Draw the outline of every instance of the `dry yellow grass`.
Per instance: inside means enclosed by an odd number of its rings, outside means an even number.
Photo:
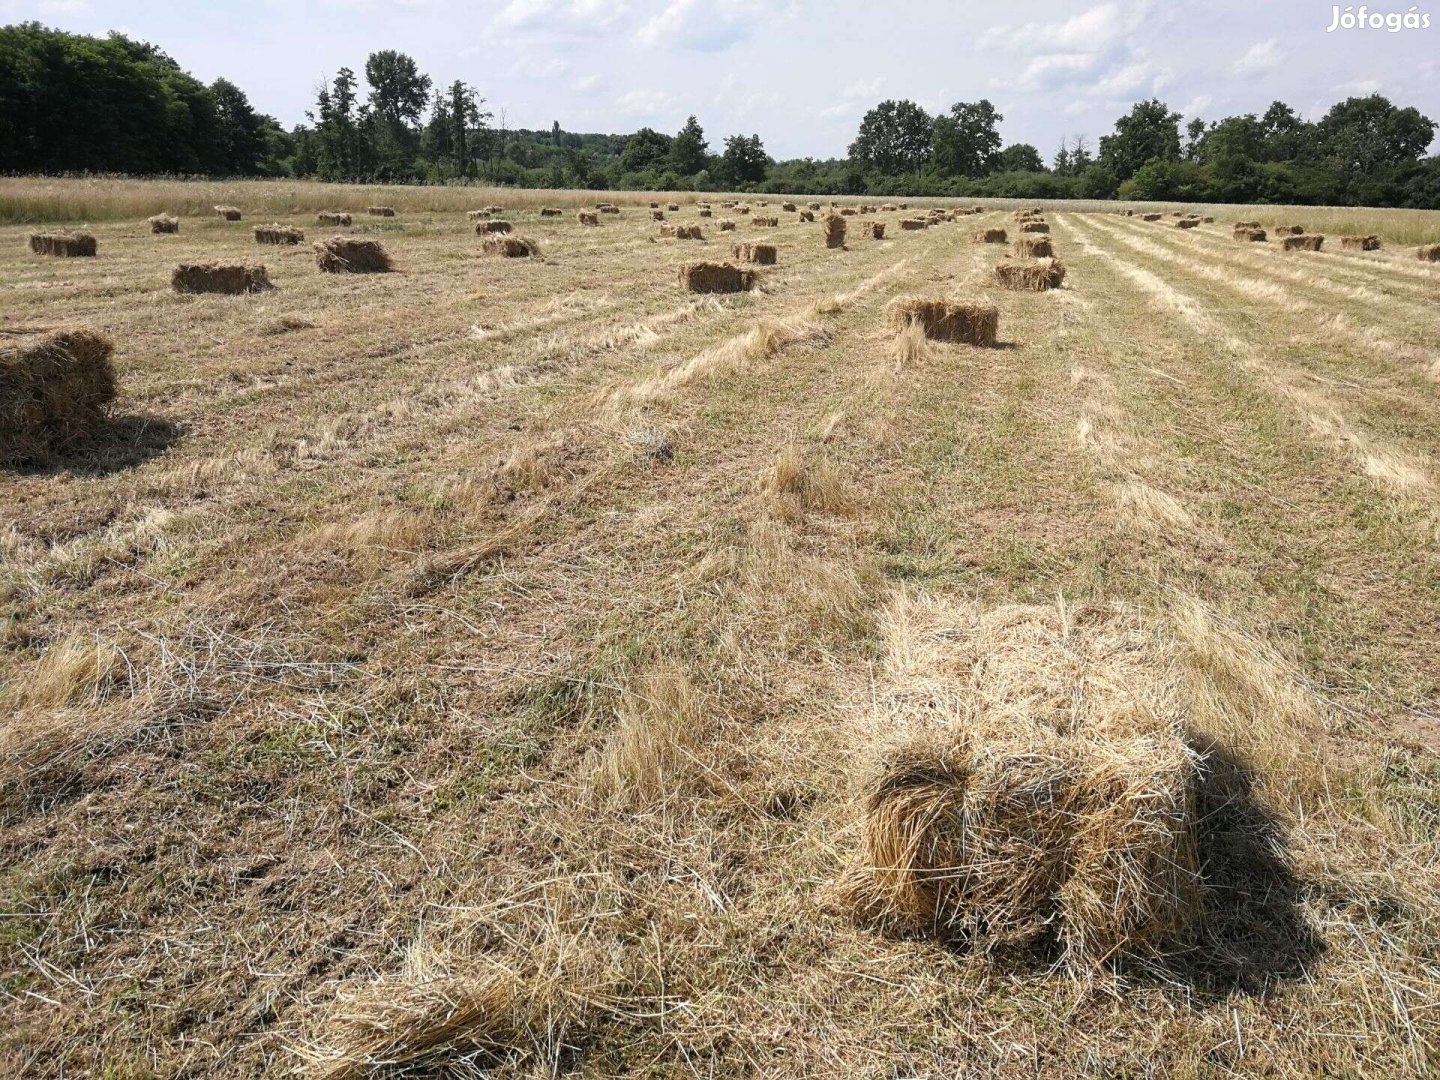
[[[933,227],[838,251],[788,212],[773,233],[785,256],[745,293],[693,295],[679,285],[682,265],[728,255],[732,236],[659,244],[640,195],[607,194],[625,213],[582,227],[595,193],[0,180],[3,213],[55,212],[98,236],[95,259],[42,259],[27,252],[23,224],[0,227],[6,317],[13,327],[84,326],[113,340],[119,392],[102,438],[0,475],[0,994],[0,1074],[20,1076],[690,1076],[1425,1076],[1435,1074],[1440,787],[1437,388],[1429,320],[1438,274],[1390,232],[1434,230],[1433,215],[1338,227],[1339,211],[1305,208],[1309,228],[1386,238],[1382,250],[1303,255],[1078,207],[1047,208],[1065,287],[1038,296],[997,287],[992,249]],[[382,240],[399,273],[325,274],[302,245],[266,251],[272,291],[226,297],[172,294],[171,266],[253,258],[254,234],[213,214],[213,204],[242,206],[246,220],[302,227],[318,212],[394,206],[396,220],[356,216],[348,238]],[[936,344],[891,301],[964,296],[1004,328],[996,349]],[[546,257],[486,258],[465,211],[502,203]],[[153,237],[144,219],[161,209],[184,218],[178,235]],[[990,204],[973,228],[1002,227],[1014,205]]]

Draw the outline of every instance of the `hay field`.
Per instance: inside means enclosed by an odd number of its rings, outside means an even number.
[[[555,193],[485,193],[442,208],[406,204],[404,192],[351,189],[294,213],[206,187],[159,203],[143,189],[124,216],[74,215],[99,241],[94,259],[32,255],[23,225],[0,226],[0,333],[76,322],[113,338],[120,391],[109,425],[47,466],[0,471],[0,1073],[41,1077],[508,1076],[1423,1077],[1440,1069],[1440,557],[1440,271],[1387,236],[1380,252],[1294,251],[1231,240],[1231,212],[1189,230],[1071,206],[1045,212],[1064,285],[1040,292],[1000,289],[984,228],[1020,229],[1007,207],[903,232],[915,209],[849,217],[844,251],[767,196],[776,229],[686,201],[666,221],[701,225],[704,240],[663,239],[642,195],[586,227]],[[677,285],[679,267],[757,239],[779,248],[751,293],[692,296]],[[274,290],[248,295],[177,295],[169,284],[176,263],[264,263]],[[992,347],[937,340],[894,314],[915,297],[955,302],[998,334]],[[321,274],[310,243],[338,234],[381,240],[395,273]],[[464,210],[509,202],[502,218],[540,245],[536,258],[486,257]],[[381,204],[398,216],[322,228],[313,212]],[[258,247],[252,225],[301,227],[304,245]],[[151,235],[146,216],[180,213],[180,233]],[[236,224],[209,211],[223,201],[246,211]]]

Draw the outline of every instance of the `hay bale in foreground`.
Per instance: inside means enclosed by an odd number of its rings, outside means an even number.
[[[1044,234],[1050,231],[1048,223],[1036,220],[1032,220],[1021,223],[1020,230],[1023,233],[1036,234]]]
[[[1184,701],[1171,646],[1146,629],[1144,619],[1120,606],[1083,609],[1011,605],[987,609],[902,595],[887,614],[889,680],[852,736],[860,769],[860,851],[838,894],[862,922],[991,947],[1022,947],[1053,939],[1068,970],[1079,975],[1126,953],[1150,951],[1189,926],[1199,914],[1198,788],[1205,760],[1189,746],[1183,725]]]
[[[1381,242],[1378,236],[1373,234],[1366,236],[1347,235],[1341,237],[1342,249],[1366,251],[1377,250],[1381,249]]]
[[[217,205],[212,208],[223,220],[232,222],[242,220],[242,213],[240,209],[232,206],[221,205]]]
[[[511,258],[538,256],[540,252],[538,243],[531,238],[505,235],[486,235],[482,243],[483,254]]]
[[[1440,262],[1440,244],[1434,244],[1430,245],[1422,245],[1416,249],[1416,256],[1420,261],[1433,262]]]
[[[396,216],[396,212],[393,207],[385,206],[369,206],[366,211],[368,215],[373,216],[390,218]]]
[[[1232,238],[1238,241],[1247,242],[1267,242],[1267,234],[1265,230],[1258,228],[1246,228],[1236,227],[1232,232]]]
[[[300,229],[279,224],[272,224],[261,226],[255,226],[253,232],[257,243],[271,245],[295,245],[304,241],[304,233]]]
[[[317,214],[317,219],[320,223],[335,226],[350,226],[353,220],[352,215],[346,212],[330,211],[322,211]]]
[[[179,264],[172,272],[172,288],[175,292],[185,294],[213,294],[236,295],[267,291],[273,288],[264,265],[210,263],[206,264]]]
[[[1303,235],[1297,234],[1284,236],[1282,243],[1283,250],[1288,251],[1297,250],[1320,251],[1325,239],[1324,235],[1314,234]]]
[[[577,214],[578,223],[583,226],[596,226],[600,225],[598,213],[583,211],[579,211]]]
[[[875,240],[880,240],[884,239],[887,223],[876,221],[874,222],[867,222],[862,225],[861,232],[862,236]]]
[[[700,262],[680,267],[679,278],[681,286],[694,293],[734,293],[752,290],[757,279],[756,273],[727,263],[721,264],[706,262]]]
[[[93,257],[97,255],[98,243],[93,235],[86,233],[66,230],[55,232],[35,233],[29,234],[28,243],[32,253],[61,257]]]
[[[778,248],[773,244],[753,242],[743,242],[732,245],[732,256],[740,261],[751,262],[761,265],[772,265],[778,262]]]
[[[843,249],[845,245],[846,223],[844,217],[840,214],[832,212],[826,215],[822,221],[826,249]]]
[[[1149,213],[1142,215],[1142,221],[1149,222],[1154,222],[1162,220],[1162,215],[1158,213]]]
[[[1006,230],[999,228],[990,228],[976,231],[973,236],[974,242],[985,243],[1005,243],[1008,238]]]
[[[352,237],[334,237],[314,245],[317,265],[321,271],[333,273],[366,273],[387,272],[392,269],[392,261],[384,248],[378,241]]]
[[[1050,239],[1045,236],[1021,236],[1015,240],[1012,246],[1012,254],[1017,257],[1028,258],[1047,258],[1053,256],[1053,247]]]
[[[487,220],[477,223],[475,230],[477,235],[498,234],[508,234],[513,230],[510,223],[503,221]]]
[[[49,455],[94,431],[105,419],[117,388],[111,361],[113,342],[104,336],[81,328],[65,328],[38,335],[0,333],[0,465],[12,466],[43,462]]]
[[[976,303],[965,303],[941,299],[914,297],[901,297],[891,302],[887,309],[889,322],[893,330],[900,331],[913,323],[920,326],[927,338],[981,346],[993,346],[996,342],[999,314],[996,306]]]
[[[1030,262],[1007,262],[996,265],[995,272],[999,284],[1006,289],[1018,291],[1043,291],[1058,288],[1063,281],[1066,273],[1064,265],[1058,259],[1048,258]]]
[[[180,221],[176,217],[161,213],[147,219],[152,234],[177,234],[180,230]]]

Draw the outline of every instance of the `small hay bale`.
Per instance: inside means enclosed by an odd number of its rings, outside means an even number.
[[[661,226],[658,234],[663,237],[684,240],[688,239],[703,240],[703,235],[700,226],[675,223],[668,223]]]
[[[929,223],[928,219],[918,218],[907,218],[900,221],[900,226],[903,231],[915,231],[922,230],[928,227]]]
[[[542,207],[539,213],[541,218],[554,217],[560,217],[564,214],[560,208],[552,207]]]
[[[671,212],[679,212],[681,208],[679,203],[672,202],[667,205],[667,209]]]
[[[384,217],[388,218],[397,216],[393,207],[385,206],[369,206],[366,211],[369,216]]]
[[[903,297],[892,301],[887,310],[891,328],[899,332],[912,322],[921,326],[927,338],[981,346],[995,346],[999,316],[998,309],[992,305],[919,297]]]
[[[467,217],[470,223],[487,220],[491,217],[490,211],[483,209],[472,210],[467,212]]]
[[[1234,223],[1233,228],[1237,230],[1242,229],[1258,229],[1261,227],[1259,221],[1238,221]]]
[[[267,270],[263,265],[210,263],[206,264],[180,264],[172,271],[172,287],[175,292],[185,294],[213,294],[236,295],[267,291],[273,288],[268,278]]]
[[[873,240],[880,240],[884,239],[886,228],[886,222],[866,222],[862,227],[862,235]]]
[[[781,207],[781,211],[792,212],[798,212],[798,207],[796,203],[786,201],[788,202],[782,202]]]
[[[492,205],[484,208],[487,212],[493,216],[504,213],[505,211],[503,207],[496,205]]]
[[[779,218],[772,216],[757,216],[752,219],[752,227],[774,228],[779,226]]]
[[[1246,242],[1267,242],[1267,234],[1264,229],[1256,228],[1246,228],[1236,227],[1232,232],[1232,238],[1239,241]]]
[[[1292,224],[1293,225],[1277,226],[1274,231],[1279,235],[1283,236],[1288,235],[1303,235],[1306,231],[1304,225]]]
[[[1049,225],[1045,222],[1036,220],[1021,223],[1020,230],[1023,233],[1038,234],[1047,234],[1050,230]]]
[[[392,269],[392,262],[387,252],[378,241],[354,237],[333,237],[325,241],[314,244],[317,265],[321,271],[332,273],[370,273],[387,272]]]
[[[819,202],[811,202],[807,204],[807,209],[813,212],[818,211],[822,208],[822,204]]]
[[[858,214],[857,208],[849,206],[847,206],[840,209],[839,213],[844,216],[854,216]]]
[[[1206,224],[1210,224],[1215,222],[1215,218],[1212,216],[1206,215],[1208,216],[1204,216],[1200,219],[1202,223]]]
[[[1149,213],[1142,215],[1142,220],[1146,222],[1154,222],[1162,220],[1162,215],[1158,213]]]
[[[253,230],[257,244],[274,245],[296,245],[304,241],[304,233],[301,229],[279,224],[272,224],[261,226],[255,226]]]
[[[1420,261],[1431,262],[1440,262],[1440,244],[1420,245],[1416,250],[1416,256]]]
[[[598,226],[600,223],[598,213],[583,211],[579,211],[577,214],[578,223],[583,226]]]
[[[477,235],[498,234],[509,234],[512,230],[512,225],[504,221],[488,220],[477,223],[475,231]]]
[[[532,239],[524,237],[503,235],[486,235],[482,243],[483,254],[510,258],[539,256],[539,245]]]
[[[51,454],[95,431],[105,420],[117,387],[111,360],[114,346],[109,338],[82,328],[64,328],[40,335],[0,333],[0,464],[8,466],[42,462]]]
[[[663,211],[658,209],[651,209],[651,221],[661,222],[665,220],[665,215]]]
[[[151,234],[177,234],[180,230],[180,222],[178,218],[163,213],[147,218]]]
[[[1342,249],[1366,251],[1377,250],[1381,249],[1381,242],[1378,236],[1373,234],[1368,236],[1346,235],[1341,238]]]
[[[61,257],[93,257],[97,255],[98,245],[96,238],[91,234],[67,230],[56,232],[30,234],[28,240],[30,249],[33,253]]]
[[[1029,262],[1005,262],[997,265],[995,270],[998,283],[1006,289],[1018,291],[1044,291],[1060,287],[1067,272],[1062,263],[1053,257]]]
[[[350,226],[353,220],[352,215],[346,212],[330,211],[322,211],[317,214],[317,219],[320,223],[335,226]]]
[[[1123,216],[1134,216],[1136,212],[1132,209],[1126,209],[1122,212]]]
[[[1293,234],[1283,237],[1282,246],[1284,251],[1300,250],[1313,251],[1317,252],[1321,250],[1325,237],[1318,234]]]
[[[813,211],[807,209],[805,210],[799,211],[798,220],[802,222],[814,222],[816,219]]]
[[[749,206],[744,204],[738,204],[732,209],[739,215],[750,215],[753,209]]]
[[[1175,222],[1176,227],[1182,229],[1191,229],[1197,227],[1200,223],[1199,218],[1184,218]]]
[[[846,223],[842,215],[831,212],[826,215],[822,222],[826,248],[831,249],[844,249],[845,243]]]
[[[679,283],[691,293],[734,293],[752,290],[757,279],[756,272],[724,263],[699,262],[681,267],[679,271]]]
[[[238,221],[242,220],[242,212],[238,208],[231,206],[217,205],[212,208],[222,219],[228,222]]]
[[[736,224],[733,220],[727,219],[723,219],[718,222],[717,227],[720,232],[733,231],[736,229]]]
[[[974,233],[973,238],[975,242],[984,243],[1004,243],[1008,241],[1007,230],[999,228],[987,228]]]
[[[698,216],[704,218],[709,218],[713,217],[713,210],[708,207],[701,207],[698,211]]]
[[[1053,247],[1050,239],[1045,236],[1021,236],[1015,240],[1012,246],[1012,254],[1017,257],[1026,258],[1048,258],[1054,256]]]
[[[778,248],[773,244],[754,242],[743,242],[732,245],[732,254],[735,259],[744,262],[750,262],[760,265],[775,265],[778,260]]]
[[[618,215],[621,213],[620,207],[613,204],[606,204],[597,208],[602,214]]]
[[[655,210],[660,208],[660,204],[658,202],[653,201],[649,202],[649,209]]]
[[[883,212],[894,212],[896,209],[896,205],[892,203],[883,204],[879,209]]]

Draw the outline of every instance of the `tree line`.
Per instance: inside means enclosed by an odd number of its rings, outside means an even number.
[[[509,184],[530,187],[648,190],[742,190],[820,194],[1121,199],[1440,207],[1440,157],[1425,156],[1437,125],[1413,108],[1396,106],[1379,94],[1346,99],[1312,122],[1277,100],[1265,112],[1209,121],[1186,119],[1158,99],[1138,102],[1094,143],[1084,135],[1066,136],[1047,164],[1036,146],[1004,143],[998,131],[1004,118],[989,101],[959,102],[934,117],[913,101],[887,99],[866,112],[845,158],[774,160],[757,134],[729,134],[714,151],[695,115],[672,135],[647,128],[621,135],[571,133],[555,122],[549,130],[509,129],[475,88],[459,79],[437,87],[410,56],[390,49],[370,54],[360,73],[345,67],[319,86],[305,122],[290,129],[255,111],[242,91],[224,78],[203,86],[156,47],[116,34],[94,39],[28,23],[0,28],[0,173],[120,172],[139,175],[290,176],[349,182]]]

